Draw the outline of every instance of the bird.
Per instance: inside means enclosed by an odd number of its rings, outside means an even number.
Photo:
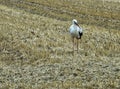
[[[77,39],[77,53],[78,51],[78,40],[81,39],[81,38],[83,34],[83,30],[79,25],[77,20],[75,19],[72,20],[72,25],[70,26],[69,31],[70,32],[73,44],[73,53],[74,51],[75,39]]]

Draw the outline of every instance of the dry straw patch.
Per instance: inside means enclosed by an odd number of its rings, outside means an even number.
[[[19,0],[21,1],[17,0],[0,0],[0,4],[1,3],[10,7],[22,9],[22,10],[35,14],[41,15],[47,17],[53,18],[64,21],[69,21],[74,18],[78,19],[82,24],[94,25],[104,27],[110,29],[120,29],[120,15],[119,17],[120,12],[119,11],[120,7],[120,3],[116,2],[111,2],[105,1],[103,5],[103,0],[80,0],[82,1],[76,0],[43,0]]]
[[[91,89],[95,88],[102,89],[115,89],[120,88],[120,59],[119,61],[120,55],[120,34],[119,30],[110,29],[110,30],[101,27],[89,25],[89,26],[85,25],[81,25],[84,29],[84,35],[80,43],[79,48],[79,52],[73,56],[72,51],[72,43],[68,32],[68,28],[71,22],[69,21],[62,21],[50,18],[28,13],[24,11],[16,9],[5,7],[7,6],[0,5],[0,60],[0,88],[5,89],[20,89],[18,88],[25,89],[73,89]]]

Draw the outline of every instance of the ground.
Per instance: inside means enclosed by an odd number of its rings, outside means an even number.
[[[8,0],[10,3],[1,0],[0,5],[0,89],[119,89],[120,87],[120,29],[119,31],[120,26],[120,22],[119,9],[118,3],[108,4],[112,6],[108,8],[114,7],[114,13],[110,16],[118,16],[116,17],[110,17],[108,15],[97,13],[98,15],[85,12],[82,7],[82,11],[81,16],[85,16],[83,14],[88,18],[90,17],[91,22],[88,21],[77,17],[73,12],[79,13],[79,8],[75,7],[70,11],[71,13],[65,12],[60,9],[60,12],[58,12],[58,7],[61,6],[63,1],[72,5],[68,0],[61,0],[58,5],[52,7],[53,3],[49,1],[55,1],[53,0],[47,0],[48,2],[43,1],[45,0],[35,0],[33,4],[32,3],[28,9],[28,7],[31,2],[33,0],[24,0],[20,8],[18,0]],[[72,43],[70,35],[68,29],[71,24],[72,16],[78,18],[79,25],[84,29],[84,33],[82,38],[79,42],[79,51],[73,54],[72,47]],[[42,4],[47,11],[51,10],[56,7],[53,12],[49,13],[43,12],[38,13],[34,12],[40,10],[40,8],[36,8],[34,3]],[[103,18],[111,21],[107,24],[99,20]],[[89,4],[85,4],[86,0],[82,1],[80,2],[89,6]],[[105,9],[107,14],[109,11],[109,9]],[[25,1],[29,3],[26,7]],[[69,11],[69,10],[68,7],[65,11]],[[95,8],[90,10],[94,10],[97,8],[93,7]],[[98,12],[103,9],[99,9]],[[34,8],[33,11],[30,9]],[[64,11],[64,6],[62,7]],[[60,15],[59,13],[64,13]],[[105,6],[102,8],[106,8]],[[87,15],[91,14],[91,16]]]

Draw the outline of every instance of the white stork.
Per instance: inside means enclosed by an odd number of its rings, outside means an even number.
[[[73,51],[74,53],[74,48],[75,42],[74,40],[76,37],[77,41],[77,52],[78,50],[78,40],[82,38],[81,37],[83,34],[83,30],[82,29],[78,24],[77,20],[75,19],[73,19],[72,22],[72,24],[69,29],[72,39],[73,43]]]

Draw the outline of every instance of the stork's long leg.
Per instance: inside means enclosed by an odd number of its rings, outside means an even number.
[[[73,53],[74,51],[74,37],[72,37],[73,47]]]
[[[77,40],[77,53],[78,51],[78,38]]]

